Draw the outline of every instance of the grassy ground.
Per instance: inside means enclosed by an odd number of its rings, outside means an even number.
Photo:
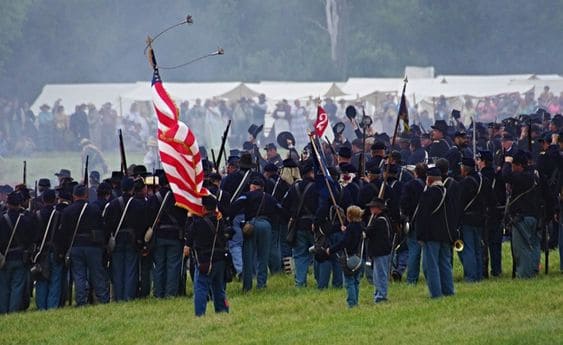
[[[192,300],[184,297],[164,300],[148,299],[134,302],[40,312],[33,311],[0,317],[0,344],[218,344],[222,343],[237,344],[493,344],[563,344],[563,275],[559,271],[559,259],[556,252],[551,251],[551,274],[530,280],[511,280],[509,276],[511,267],[508,245],[504,245],[504,276],[475,284],[462,283],[460,268],[456,257],[455,279],[456,296],[430,301],[424,281],[413,287],[397,282],[390,286],[389,303],[375,306],[372,302],[373,287],[363,280],[360,290],[360,307],[350,310],[346,306],[344,289],[333,289],[319,291],[312,287],[296,290],[291,277],[282,275],[271,277],[266,290],[242,294],[239,283],[230,284],[228,290],[231,307],[231,314],[214,314],[208,307],[208,316],[195,319]]]
[[[0,184],[8,184],[13,185],[21,183],[23,179],[23,161],[27,160],[27,184],[29,188],[33,188],[35,180],[42,178],[50,178],[53,184],[57,178],[53,175],[62,168],[70,169],[73,177],[77,180],[83,180],[82,162],[79,151],[71,151],[67,152],[34,153],[28,156],[14,157],[5,157],[0,159]],[[119,170],[120,164],[120,156],[117,150],[105,153],[104,156],[108,165],[110,170]],[[143,153],[135,152],[127,152],[127,164],[142,164],[143,158]],[[112,172],[108,172],[103,178],[108,177]],[[89,171],[93,170],[91,166]]]

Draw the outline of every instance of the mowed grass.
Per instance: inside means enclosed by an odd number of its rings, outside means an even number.
[[[61,168],[69,169],[72,173],[72,177],[76,180],[82,181],[84,172],[81,160],[80,151],[65,151],[59,152],[34,153],[26,156],[5,157],[0,158],[0,184],[9,184],[12,186],[23,182],[23,161],[27,161],[27,184],[28,188],[33,188],[35,181],[41,178],[50,178],[53,184],[56,180],[55,173],[59,172]],[[103,154],[110,171],[101,178],[111,177],[111,170],[120,170],[120,156],[117,148],[114,150]],[[143,159],[144,153],[138,152],[127,152],[126,158],[128,165],[135,164],[143,164]],[[94,170],[91,165],[89,171]]]
[[[0,316],[0,344],[294,344],[563,344],[563,275],[559,271],[559,259],[555,250],[550,253],[550,273],[530,280],[510,280],[510,267],[509,245],[504,244],[504,276],[474,284],[462,283],[459,259],[455,259],[456,296],[434,300],[429,299],[423,279],[417,286],[407,286],[403,283],[391,283],[389,291],[389,303],[378,305],[372,303],[373,287],[363,279],[360,291],[360,304],[358,308],[347,309],[344,289],[316,290],[311,274],[308,288],[295,289],[292,276],[278,275],[270,278],[267,289],[243,294],[239,282],[229,283],[228,292],[231,308],[230,314],[214,314],[212,304],[208,304],[208,314],[202,318],[195,318],[192,299],[187,297],[159,300],[152,298],[131,302],[42,312],[32,311],[4,316]]]

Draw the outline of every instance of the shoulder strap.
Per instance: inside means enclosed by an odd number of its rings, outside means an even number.
[[[295,217],[299,217],[300,212],[303,207],[306,194],[311,187],[312,187],[314,183],[312,182],[308,182],[308,184],[306,185],[304,190],[303,193],[299,193],[299,189],[296,185],[296,191],[298,192],[299,202],[295,215]]]
[[[240,194],[243,187],[246,183],[250,175],[251,171],[252,170],[247,170],[244,175],[243,178],[232,196],[231,200],[229,201],[232,203],[237,199]]]
[[[475,195],[465,207],[464,210],[465,211],[470,208],[471,204],[472,205],[479,195],[481,191],[482,186],[483,178],[480,173],[478,174],[479,178],[479,182],[477,182],[475,178],[471,176],[467,176],[470,178],[479,186]]]
[[[46,226],[41,244],[39,249],[36,255],[33,259],[33,263],[35,263],[41,254],[45,244],[47,236],[48,235],[52,220],[56,211],[57,210],[53,209],[50,214],[48,222]]]
[[[73,235],[71,239],[70,245],[68,249],[66,257],[69,254],[72,247],[74,243],[75,238],[83,215],[88,205],[87,201],[83,206],[80,213],[75,226]]]
[[[131,196],[128,200],[122,213],[120,220],[116,229],[114,233],[114,237],[117,237],[125,217],[127,211],[130,204],[133,199],[133,196]]]
[[[4,216],[5,219],[7,219],[9,228],[12,230],[11,235],[8,242],[5,252],[6,255],[8,252],[16,232],[18,228],[19,223],[22,216],[22,214],[20,213],[17,218],[15,226],[12,227],[12,223],[7,213],[5,213]]]
[[[262,190],[263,196],[262,194],[261,200],[259,206],[257,210],[256,216],[257,218],[262,210],[265,197],[266,193],[263,191]]]
[[[124,198],[123,196],[119,196],[118,199],[119,204],[122,211],[124,210]]]
[[[437,213],[442,207],[444,205],[447,191],[446,187],[445,189],[444,187],[442,192],[441,190],[442,196],[441,200],[438,206],[433,210],[431,214],[433,215]],[[438,187],[436,187],[439,189],[442,189]]]

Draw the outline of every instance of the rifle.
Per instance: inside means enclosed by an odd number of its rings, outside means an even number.
[[[331,143],[328,137],[328,136],[325,135],[325,139],[327,143],[328,144],[332,154],[336,157],[337,155],[337,153],[335,149]]]
[[[528,130],[527,134],[528,146],[528,150],[532,155],[532,121],[531,117],[528,121]]]
[[[124,176],[127,176],[127,167],[125,151],[122,133],[122,131],[120,128],[118,132],[119,142],[120,153],[121,163],[121,170]]]
[[[215,149],[211,148],[212,161],[215,168],[218,173],[219,171],[217,166],[217,162],[214,150]]]
[[[473,158],[475,161],[476,155],[476,123],[474,118],[471,118],[472,124],[473,135],[472,136],[473,154]]]
[[[222,137],[222,141],[218,155],[216,163],[216,168],[218,172],[219,168],[219,165],[223,156],[223,154],[225,151],[225,147],[228,134],[231,124],[231,120],[229,120]]]
[[[366,134],[366,130],[367,124],[365,120],[366,116],[365,112],[365,108],[363,106],[362,110],[363,114],[362,121],[362,131],[363,129],[362,138],[362,148],[360,152],[359,171],[359,176],[365,176],[365,170],[366,165],[365,158],[365,152]]]
[[[34,189],[34,197],[37,198],[38,196],[38,182],[39,181],[35,180]]]
[[[393,149],[395,145],[396,139],[398,132],[398,128],[400,123],[401,115],[401,109],[399,109],[397,117],[393,135],[390,149],[389,156]],[[384,174],[383,182],[382,182],[378,196],[379,198],[384,199],[385,187],[387,183],[387,179],[389,168],[389,164],[387,164],[386,169],[386,174]],[[406,88],[408,81],[407,77],[405,76],[402,94],[403,95],[405,94]],[[389,162],[389,158],[388,157],[387,162],[388,163]]]
[[[26,185],[26,181],[27,169],[27,165],[25,159],[23,162],[23,184]]]
[[[87,155],[86,158],[84,172],[84,185],[88,188],[89,179],[88,172],[89,159],[89,155]]]

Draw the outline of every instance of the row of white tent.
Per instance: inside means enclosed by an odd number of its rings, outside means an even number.
[[[185,83],[165,82],[165,86],[173,99],[179,102],[184,100],[193,101],[197,99],[205,100],[215,98],[230,100],[237,100],[243,97],[256,97],[263,92],[270,101],[278,101],[285,99],[291,102],[295,99],[326,98],[352,100],[363,100],[375,105],[389,94],[400,95],[404,82],[402,78],[351,78],[344,82],[310,82],[264,81],[257,83],[231,82],[196,83]],[[563,77],[559,75],[546,75],[520,74],[518,75],[441,75],[434,78],[413,78],[408,81],[406,91],[409,100],[417,103],[424,100],[428,101],[443,96],[447,98],[465,96],[480,98],[510,93],[525,93],[535,90],[537,96],[547,85],[556,96],[563,92]],[[150,101],[152,96],[150,82],[135,82],[137,83],[51,84],[45,85],[42,91],[32,105],[32,110],[37,113],[41,105],[46,104],[52,106],[56,100],[61,99],[61,104],[66,107],[68,113],[73,112],[76,105],[84,103],[91,103],[100,108],[104,103],[109,102],[120,112],[126,112],[130,104],[139,101]]]

